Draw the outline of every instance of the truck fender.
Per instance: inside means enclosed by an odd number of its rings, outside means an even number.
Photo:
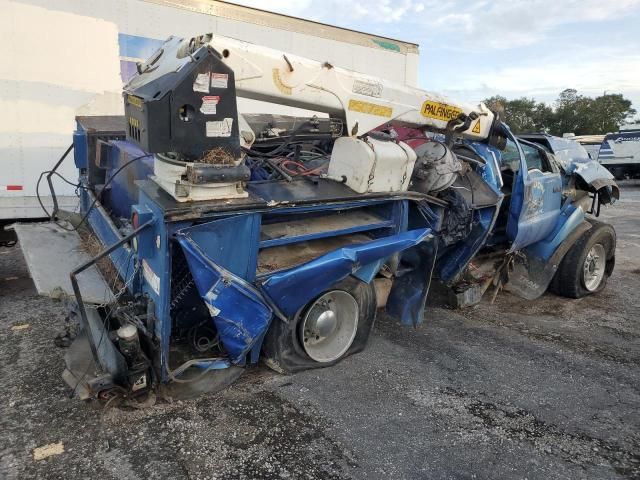
[[[612,174],[604,167],[596,161],[591,161],[571,163],[568,167],[568,173],[572,174],[583,182],[587,186],[588,190],[594,193],[599,193],[599,199],[600,203],[605,204],[613,203],[615,200],[619,200],[620,194],[619,188]]]
[[[546,292],[563,258],[580,237],[593,226],[583,218],[566,236],[559,244],[548,258],[542,258],[536,254],[536,248],[528,248],[516,253],[512,269],[509,273],[509,279],[505,286],[506,290],[527,300],[534,300]],[[576,209],[583,214],[581,209]],[[539,246],[535,243],[532,247]]]

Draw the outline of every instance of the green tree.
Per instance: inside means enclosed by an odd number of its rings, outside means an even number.
[[[503,119],[515,133],[536,132],[542,131],[560,136],[565,133],[573,133],[577,135],[590,134],[603,134],[615,131],[622,125],[629,122],[637,112],[631,107],[632,103],[621,94],[604,94],[595,98],[588,97],[581,95],[574,89],[566,89],[560,93],[553,106],[524,97],[511,100],[499,95],[488,98],[484,101],[492,110],[500,112]]]
[[[564,133],[569,133],[582,134],[581,131],[587,123],[586,115],[590,115],[590,106],[592,99],[579,95],[575,89],[566,89],[560,93],[555,103],[554,118],[550,133],[561,136]]]
[[[631,120],[636,113],[635,109],[631,108],[632,102],[624,98],[622,94],[606,94],[605,94],[594,99],[591,106],[591,115],[587,116],[589,121],[588,130],[601,134],[615,131],[628,120]]]
[[[525,97],[508,101],[505,97],[499,96],[495,96],[489,98],[484,101],[492,110],[500,112],[502,118],[510,127],[514,133],[519,133],[545,131],[548,129],[553,116],[553,112],[551,108],[545,104]]]

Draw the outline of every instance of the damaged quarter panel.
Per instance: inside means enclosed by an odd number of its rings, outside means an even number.
[[[268,327],[272,317],[272,309],[264,302],[260,293],[246,281],[212,262],[193,240],[184,234],[178,234],[178,240],[184,252],[199,293],[206,305],[212,318],[224,347],[229,354],[232,362],[236,364],[242,364],[246,356],[256,343],[262,338]]]

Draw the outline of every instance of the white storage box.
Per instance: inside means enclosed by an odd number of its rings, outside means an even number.
[[[385,141],[369,138],[362,140],[352,137],[341,137],[335,141],[327,174],[331,177],[346,177],[346,185],[358,193],[375,192],[388,192],[407,191],[416,159],[416,155],[412,148],[402,142]]]

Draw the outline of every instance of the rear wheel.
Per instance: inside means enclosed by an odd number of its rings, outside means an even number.
[[[268,365],[275,370],[284,373],[293,373],[298,371],[332,365],[349,355],[363,350],[368,340],[376,316],[376,299],[373,285],[365,283],[353,277],[349,277],[339,282],[310,302],[292,319],[287,323],[275,318],[263,342],[263,354]]]
[[[330,290],[314,301],[307,309],[299,326],[299,338],[306,354],[312,359],[320,363],[327,363],[337,360],[344,355],[353,342],[358,329],[359,309],[358,303],[352,294],[344,290]]]
[[[550,288],[553,293],[570,298],[580,298],[601,291],[606,285],[607,281],[613,270],[615,263],[615,254],[616,238],[615,231],[611,225],[596,221],[590,221],[593,227],[582,235],[582,236],[571,248],[563,259],[556,273]]]

